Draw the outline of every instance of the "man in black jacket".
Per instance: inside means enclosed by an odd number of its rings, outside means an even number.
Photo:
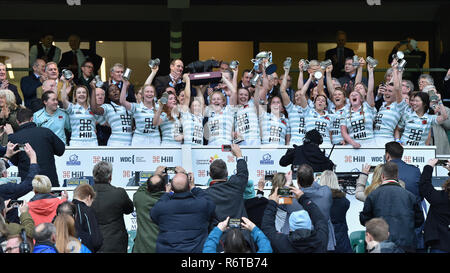
[[[305,196],[302,190],[294,187],[290,187],[291,191],[300,204],[303,206],[304,210],[293,212],[290,216],[289,221],[290,231],[289,235],[277,232],[275,225],[275,219],[277,210],[277,206],[279,197],[276,189],[269,197],[269,201],[266,207],[262,223],[262,230],[269,239],[274,252],[283,253],[323,253],[327,252],[328,236],[328,227],[327,220],[315,203]]]
[[[389,224],[389,239],[406,252],[416,252],[417,241],[415,229],[424,223],[424,217],[420,205],[420,200],[412,193],[402,188],[398,182],[398,165],[391,161],[384,165],[381,177],[383,182],[380,186],[369,194],[364,204],[363,210],[360,214],[360,223],[363,225],[372,218],[381,217]]]
[[[30,109],[24,108],[26,109],[20,109],[17,114],[17,119],[19,126],[19,130],[15,133],[8,136],[9,141],[15,144],[19,143],[23,144],[28,143],[32,146],[36,153],[38,159],[37,162],[40,168],[39,174],[47,176],[51,181],[53,187],[59,187],[58,175],[57,175],[54,155],[61,156],[65,153],[65,143],[49,129],[44,127],[37,127],[33,120],[33,113]],[[25,152],[20,152],[13,156],[10,161],[18,167],[20,177],[23,181],[27,176],[30,166],[30,160]]]
[[[288,149],[285,155],[280,159],[279,164],[284,167],[291,165],[291,169],[294,170],[294,166],[299,166],[303,164],[307,164],[311,166],[315,172],[321,172],[325,170],[333,170],[334,165],[332,161],[323,154],[325,153],[320,150],[319,146],[323,141],[322,137],[319,132],[315,128],[305,134],[305,139],[303,145],[299,146],[294,145],[294,148]]]
[[[154,83],[156,91],[156,95],[159,99],[164,92],[166,88],[170,86],[174,88],[176,90],[177,94],[180,90],[184,89],[184,85],[182,81],[183,69],[184,69],[182,60],[180,59],[175,59],[171,61],[170,66],[170,74],[165,76],[160,76],[156,77]]]

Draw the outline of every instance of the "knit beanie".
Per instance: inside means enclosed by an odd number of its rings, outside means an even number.
[[[251,199],[255,197],[255,192],[253,180],[248,180],[248,182],[244,192],[243,195],[244,200]]]
[[[299,210],[291,213],[289,219],[289,226],[291,231],[294,231],[298,229],[304,229],[311,230],[312,228],[312,223],[309,215],[307,211],[303,210]]]

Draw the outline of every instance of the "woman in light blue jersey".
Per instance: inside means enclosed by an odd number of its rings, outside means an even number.
[[[68,91],[72,88],[61,88],[61,98],[63,106],[69,116],[72,130],[69,146],[98,146],[98,142],[96,132],[96,124],[98,121],[102,122],[104,121],[103,117],[95,115],[91,110],[89,104],[89,92],[86,86],[75,86],[73,95],[74,103],[68,101]]]
[[[158,126],[153,125],[153,121],[156,110],[155,109],[155,87],[151,83],[158,69],[157,67],[151,70],[153,71],[142,88],[142,101],[139,103],[131,103],[126,100],[127,90],[129,83],[127,80],[123,80],[123,84],[120,96],[120,103],[129,111],[133,114],[136,125],[133,135],[131,145],[134,146],[159,146],[161,142]]]
[[[195,88],[197,93],[196,97],[191,97],[191,89],[189,75],[184,73],[183,78],[186,84],[184,90],[180,92],[181,98],[183,102],[180,106],[181,120],[183,131],[183,143],[191,145],[203,145],[203,129],[204,107],[204,100],[203,96],[206,86],[196,86]]]
[[[132,113],[127,110],[120,102],[120,90],[116,85],[112,84],[108,86],[107,95],[107,99],[105,103],[99,106],[96,101],[96,89],[101,89],[99,88],[93,89],[93,94],[91,98],[91,108],[93,113],[99,115],[103,116],[111,128],[112,132],[107,144],[109,146],[130,146],[132,139]]]
[[[259,127],[257,108],[251,96],[249,89],[246,87],[241,87],[238,89],[237,102],[237,106],[235,119],[234,138],[243,140],[240,144],[240,146],[258,146],[261,144],[260,135],[260,125]]]
[[[267,145],[267,144],[274,145],[289,145],[291,135],[291,131],[288,120],[283,113],[284,111],[281,98],[277,96],[270,97],[267,105],[266,112],[260,110],[260,117],[262,139],[261,143]]]
[[[167,103],[163,104],[160,99],[158,102],[159,106],[154,116],[153,121],[153,126],[160,126],[162,134],[162,139],[161,146],[180,146],[183,140],[183,133],[182,126],[180,118],[180,114],[177,107],[178,105],[176,94],[169,92],[164,92],[162,97],[167,97]]]

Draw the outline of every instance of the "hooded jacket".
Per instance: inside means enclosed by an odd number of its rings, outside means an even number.
[[[101,247],[103,243],[103,237],[100,230],[94,211],[83,202],[73,198],[72,203],[75,205],[77,213],[76,214],[75,225],[77,236],[84,245],[93,253],[97,252]]]
[[[56,210],[59,205],[67,200],[66,198],[62,199],[58,198],[55,196],[48,193],[43,194],[37,194],[32,198],[28,204],[29,208],[29,212],[35,223],[35,227],[42,223],[51,223],[56,214]]]
[[[350,242],[348,234],[348,227],[346,219],[346,214],[350,206],[350,201],[346,198],[346,194],[339,190],[332,189],[332,195],[333,201],[332,205],[330,209],[330,218],[333,225],[336,242],[335,252],[340,253],[353,253]]]
[[[309,143],[300,146],[294,145],[294,148],[288,149],[285,155],[281,157],[279,162],[280,166],[285,167],[289,165],[298,165],[307,164],[311,166],[315,172],[321,172],[325,170],[333,170],[334,165],[332,161],[321,151],[318,145],[313,143]]]
[[[58,253],[58,252],[54,244],[49,242],[44,242],[42,243],[38,243],[34,246],[32,254],[33,253]]]
[[[328,236],[328,229],[327,220],[321,212],[317,205],[304,195],[299,198],[299,202],[309,214],[314,228],[313,230],[299,229],[291,231],[289,235],[278,233],[275,228],[275,217],[277,209],[277,205],[275,201],[271,200],[268,203],[265,210],[262,225],[262,230],[269,239],[274,252],[283,253],[323,253],[327,252]]]

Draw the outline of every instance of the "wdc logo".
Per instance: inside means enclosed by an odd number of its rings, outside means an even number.
[[[75,154],[74,154],[69,157],[69,161],[66,162],[66,165],[69,166],[78,166],[82,163],[78,160],[78,156]]]
[[[267,153],[263,155],[263,159],[261,161],[260,159],[260,164],[263,165],[274,165],[274,161],[272,160],[271,159],[271,155]]]

